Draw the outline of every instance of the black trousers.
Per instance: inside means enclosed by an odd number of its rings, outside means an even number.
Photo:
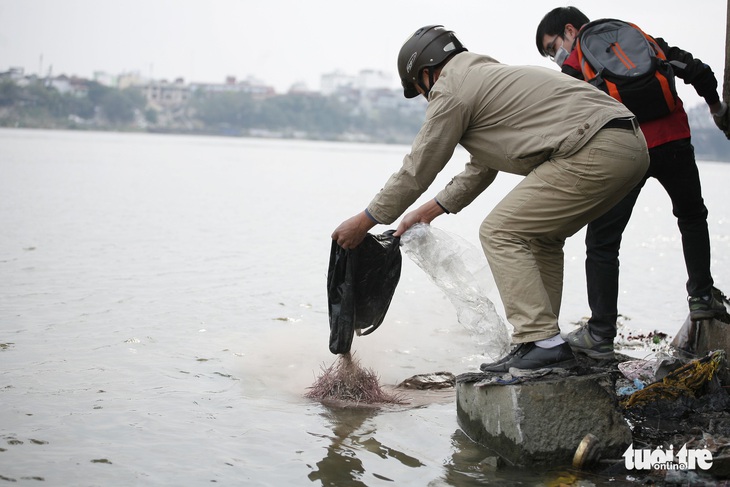
[[[585,264],[587,283],[588,300],[592,315],[588,323],[591,331],[599,337],[615,337],[618,312],[619,262],[619,250],[623,231],[626,227],[639,194],[647,179],[654,176],[665,189],[672,201],[673,213],[677,220],[682,239],[683,252],[688,276],[686,287],[689,296],[698,296],[710,294],[713,284],[710,269],[710,244],[707,217],[708,213],[702,197],[699,174],[690,138],[667,143],[649,150],[650,158],[649,170],[640,183],[621,201],[605,214],[588,224],[586,238],[587,255]]]

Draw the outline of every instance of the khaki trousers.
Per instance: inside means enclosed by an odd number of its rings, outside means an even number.
[[[565,239],[608,210],[624,197],[643,177],[649,167],[649,158],[645,140],[640,130],[612,129],[598,131],[586,145],[570,157],[547,160],[528,175],[491,211],[480,227],[480,240],[492,272],[505,309],[507,320],[514,326],[513,343],[531,342],[551,337],[559,333],[558,319],[562,297],[564,261],[563,250]]]

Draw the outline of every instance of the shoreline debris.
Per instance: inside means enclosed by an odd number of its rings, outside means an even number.
[[[661,380],[650,384],[638,390],[622,401],[622,406],[626,408],[653,403],[659,400],[675,400],[682,396],[698,397],[720,367],[724,364],[726,359],[724,351],[716,351],[705,357],[691,361],[677,368]]]

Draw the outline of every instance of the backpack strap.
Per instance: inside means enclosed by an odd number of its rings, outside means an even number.
[[[575,49],[577,49],[577,54],[579,65],[583,74],[585,80],[589,82],[597,77],[597,73],[590,64],[585,58],[583,51],[581,47],[580,38],[577,38],[575,44]]]

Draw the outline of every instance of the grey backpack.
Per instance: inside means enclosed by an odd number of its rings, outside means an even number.
[[[646,34],[634,24],[614,19],[600,19],[587,24],[580,30],[575,46],[583,75],[586,80],[622,103],[635,114],[640,123],[669,115],[676,107],[677,97],[674,72],[664,53],[654,38]]]

